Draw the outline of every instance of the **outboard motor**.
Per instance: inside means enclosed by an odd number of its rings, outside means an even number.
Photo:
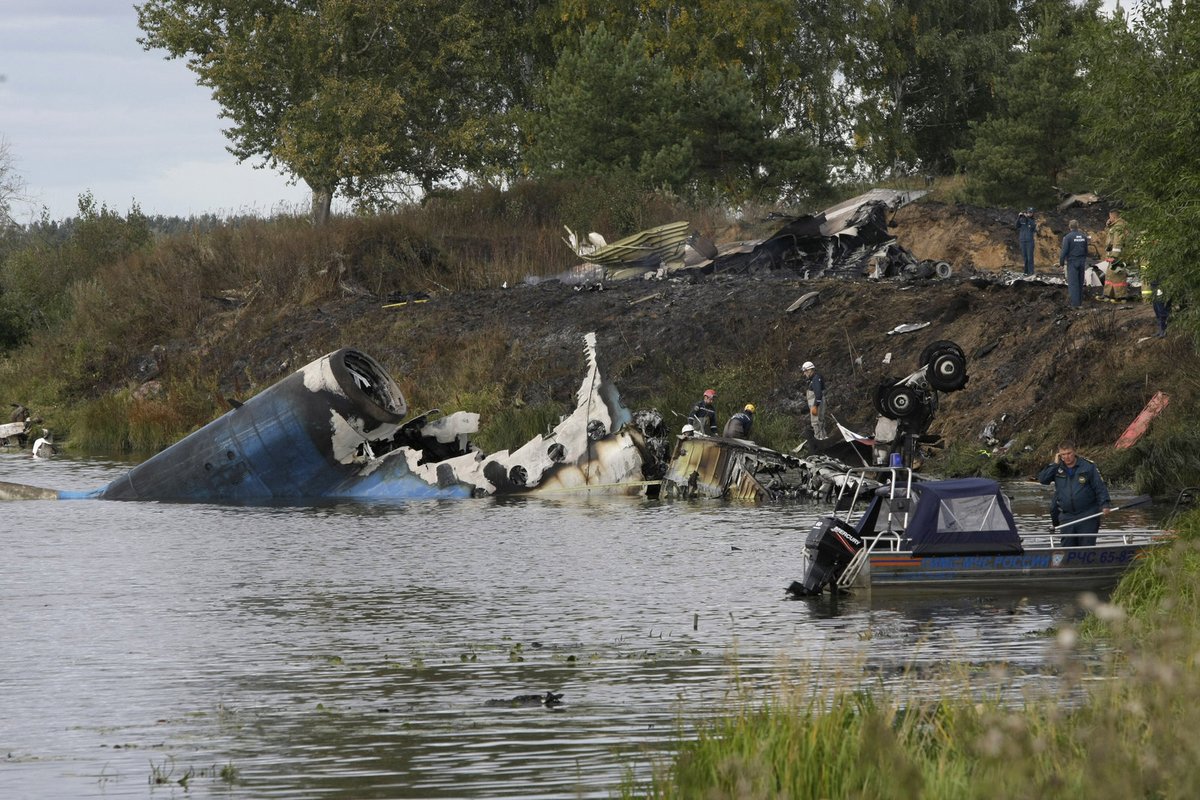
[[[837,579],[853,557],[863,546],[863,542],[847,522],[832,516],[824,516],[817,521],[809,531],[805,543],[807,569],[800,581],[794,581],[787,589],[788,593],[797,596],[811,596],[820,594],[825,586]]]

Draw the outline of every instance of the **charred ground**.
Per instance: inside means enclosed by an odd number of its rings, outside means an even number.
[[[582,290],[556,282],[432,296],[426,301],[388,308],[384,298],[351,294],[336,302],[264,314],[253,306],[213,311],[201,332],[201,358],[230,396],[246,396],[327,351],[350,345],[370,353],[396,377],[416,410],[470,408],[489,410],[559,404],[565,413],[582,374],[581,336],[596,330],[602,367],[614,378],[629,408],[659,406],[671,425],[708,384],[718,386],[722,417],[753,401],[763,422],[788,418],[789,425],[763,426],[783,440],[763,443],[789,450],[806,431],[799,366],[804,360],[816,361],[830,385],[832,413],[845,425],[866,433],[873,431],[875,386],[914,371],[924,346],[935,340],[952,339],[967,352],[970,381],[964,390],[943,396],[933,429],[959,450],[987,450],[979,435],[991,420],[1013,474],[1032,468],[1060,436],[1073,436],[1087,453],[1102,455],[1157,390],[1173,395],[1168,415],[1192,416],[1197,361],[1191,339],[1179,332],[1157,340],[1150,304],[1089,301],[1081,312],[1068,308],[1065,287],[1035,283],[1003,284],[1001,270],[1018,268],[1013,211],[918,203],[899,210],[893,222],[896,235],[918,257],[951,261],[954,277],[928,281],[806,280],[780,273],[725,275],[658,281],[633,280]],[[1069,217],[1076,217],[1102,241],[1103,208],[1091,207],[1043,217],[1037,264],[1040,273],[1056,277],[1057,247]],[[816,289],[820,302],[807,310],[787,312],[794,300]],[[931,323],[917,332],[888,335],[900,323]]]

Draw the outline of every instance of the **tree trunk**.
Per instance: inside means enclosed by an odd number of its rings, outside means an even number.
[[[314,227],[320,227],[325,226],[329,222],[331,215],[331,207],[333,192],[328,189],[324,189],[312,188],[312,195],[310,217],[311,222]]]

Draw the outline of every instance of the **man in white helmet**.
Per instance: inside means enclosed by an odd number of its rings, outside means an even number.
[[[826,411],[825,396],[825,388],[823,376],[817,371],[814,363],[806,360],[802,365],[802,372],[807,381],[806,392],[806,399],[810,415],[810,421],[815,438],[821,440],[827,438],[825,427],[825,415]]]

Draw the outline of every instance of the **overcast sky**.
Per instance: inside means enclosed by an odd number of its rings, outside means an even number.
[[[45,206],[54,220],[76,215],[79,194],[90,189],[97,200],[124,214],[136,200],[143,213],[186,216],[208,212],[269,214],[277,210],[307,210],[309,194],[303,185],[289,185],[286,177],[268,169],[254,169],[249,161],[241,164],[227,151],[219,107],[181,60],[165,60],[163,51],[144,51],[136,40],[140,33],[132,0],[3,0],[0,26],[0,140],[6,142],[17,172],[24,179],[32,204],[15,210],[17,222],[27,222]]]

